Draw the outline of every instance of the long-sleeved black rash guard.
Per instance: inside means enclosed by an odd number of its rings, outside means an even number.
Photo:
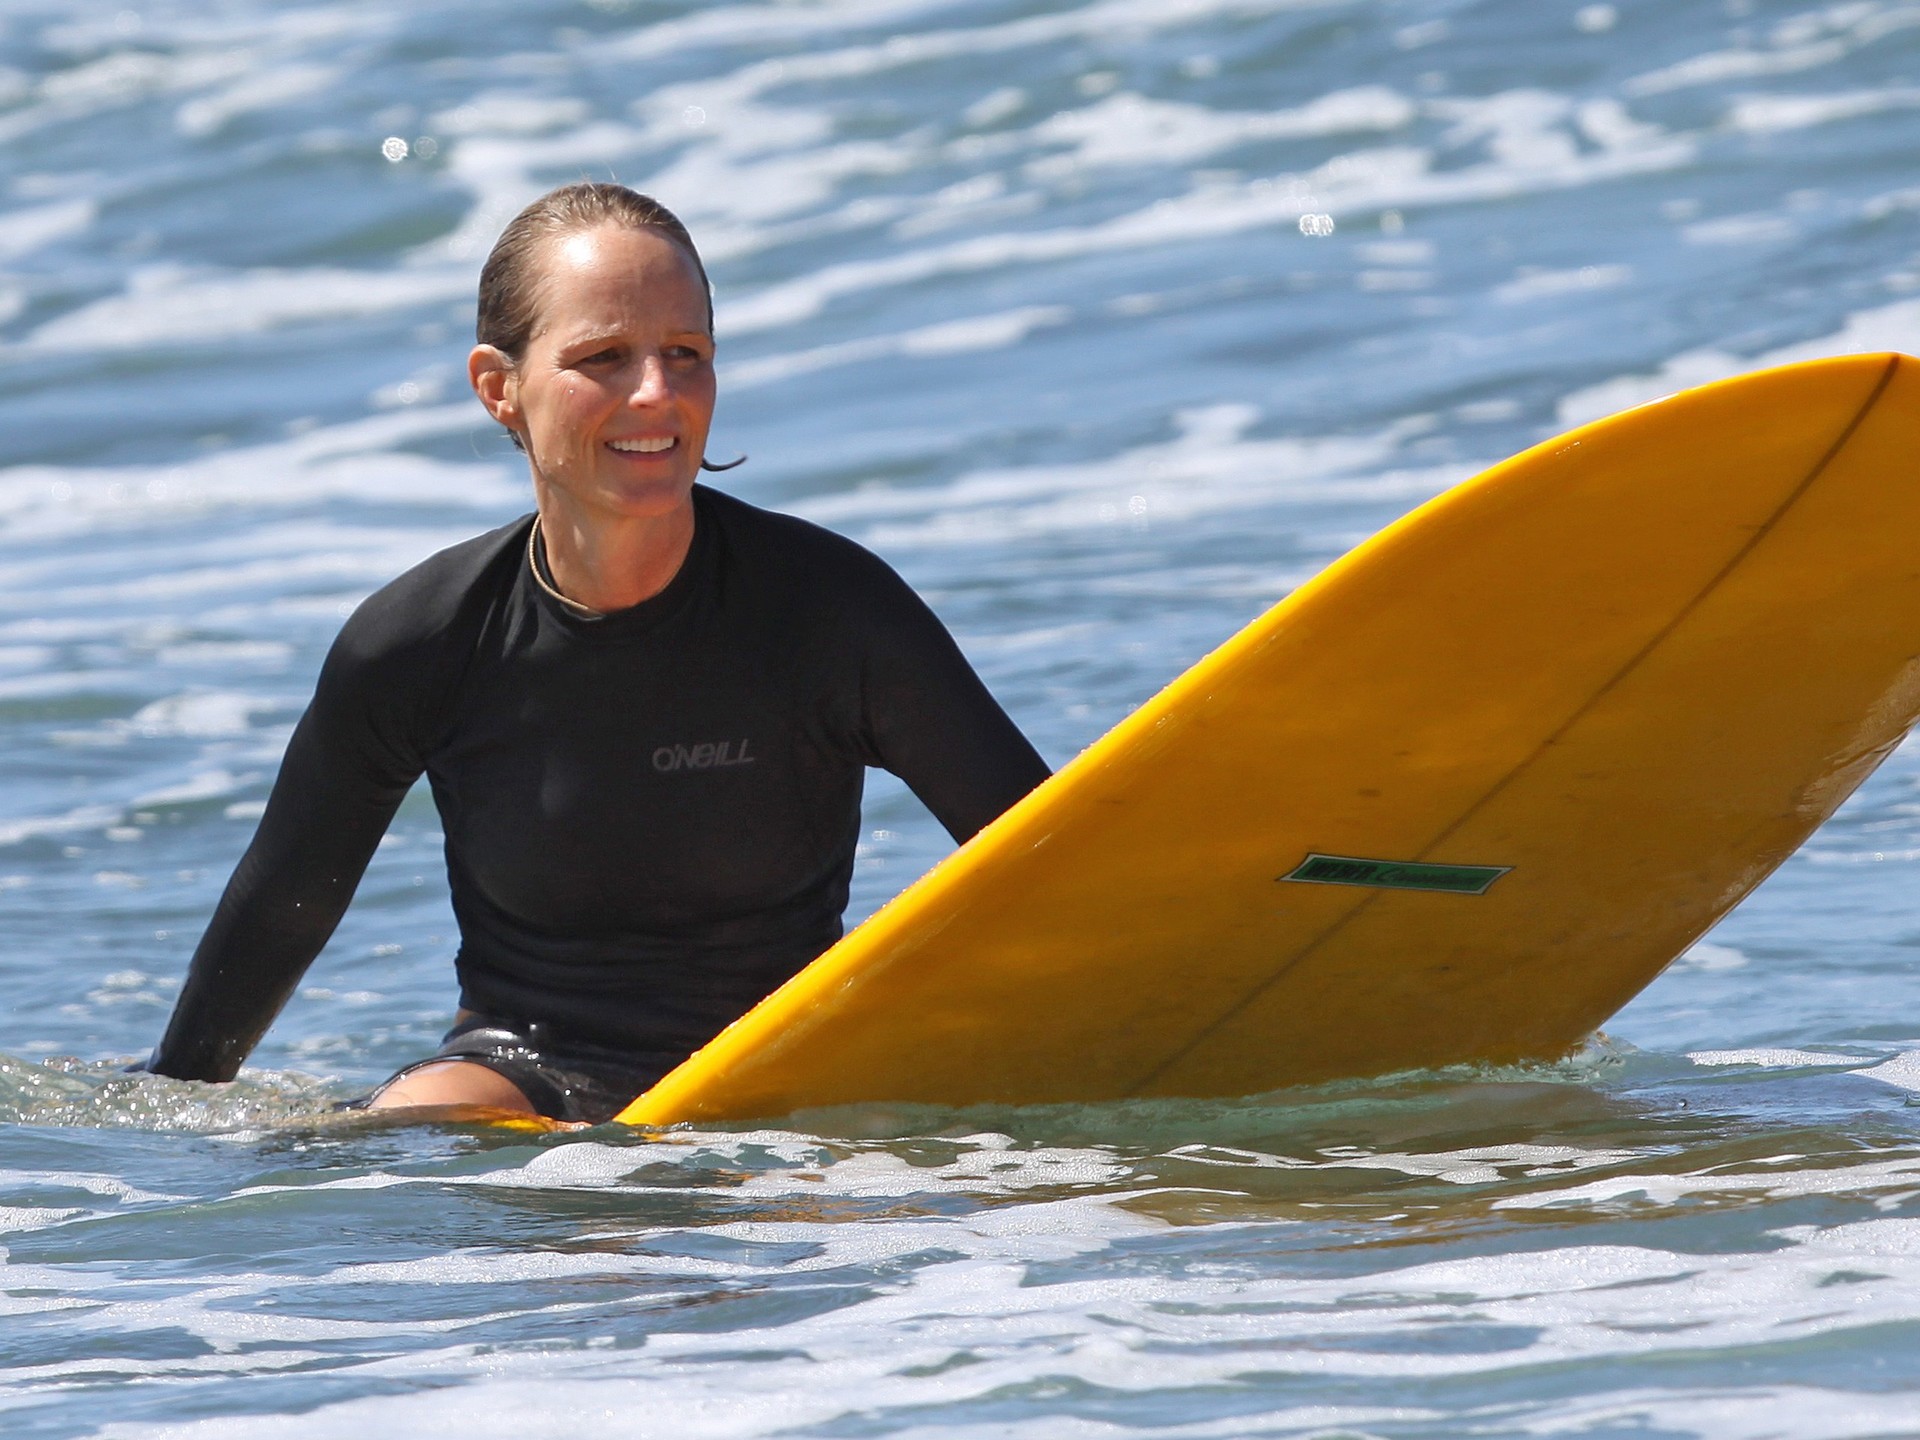
[[[463,1007],[533,1022],[669,1063],[694,1049],[838,939],[854,859],[864,767],[878,764],[901,776],[957,840],[972,835],[1046,776],[1047,767],[982,685],[937,618],[882,560],[830,531],[697,487],[695,536],[681,570],[657,597],[597,619],[575,614],[537,583],[529,565],[530,518],[441,552],[376,593],[349,618],[322,669],[313,703],[295,730],[263,818],[202,939],[153,1068],[176,1078],[230,1079],[331,934],[402,797],[424,770],[439,808],[460,946],[456,963]]]

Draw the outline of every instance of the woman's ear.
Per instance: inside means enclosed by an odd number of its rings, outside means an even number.
[[[480,344],[470,352],[468,368],[471,387],[492,418],[510,430],[517,431],[520,419],[517,401],[517,378],[512,362],[506,354],[493,345]]]

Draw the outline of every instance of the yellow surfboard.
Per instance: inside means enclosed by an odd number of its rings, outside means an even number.
[[[633,1124],[771,1116],[842,1102],[1027,1103],[1238,1094],[1424,1066],[1560,1057],[1611,1015],[1791,853],[1896,745],[1920,711],[1920,360],[1879,354],[1789,366],[1685,392],[1552,439],[1444,494],[1367,541],[1243,630],[632,1104],[619,1118]]]

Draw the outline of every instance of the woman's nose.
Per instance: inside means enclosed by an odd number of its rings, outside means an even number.
[[[641,359],[639,373],[634,379],[629,403],[635,405],[647,405],[661,403],[669,397],[670,391],[662,358],[656,355],[648,355]]]

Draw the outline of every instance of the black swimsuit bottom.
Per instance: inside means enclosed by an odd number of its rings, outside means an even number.
[[[429,1066],[453,1060],[483,1065],[515,1085],[539,1114],[552,1119],[599,1124],[610,1120],[684,1058],[679,1055],[647,1056],[601,1046],[558,1032],[553,1025],[475,1014],[457,1021],[435,1053],[400,1069],[355,1108],[362,1108],[400,1080]]]

